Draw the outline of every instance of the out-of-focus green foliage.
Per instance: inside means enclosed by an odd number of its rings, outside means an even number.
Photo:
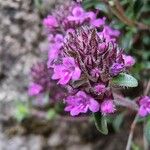
[[[18,102],[16,105],[15,111],[15,115],[14,113],[16,119],[17,119],[18,122],[22,121],[24,118],[28,117],[29,113],[30,113],[29,110],[29,106],[25,103]]]
[[[144,130],[144,134],[148,142],[150,143],[150,116],[147,120]]]
[[[125,114],[124,112],[122,113],[121,113],[117,115],[116,116],[113,121],[112,124],[115,131],[119,131],[121,126],[122,125]]]
[[[141,150],[139,146],[134,143],[132,143],[132,150]]]
[[[56,111],[54,110],[56,109],[49,109],[47,113],[47,119],[50,120],[55,119],[57,115]]]

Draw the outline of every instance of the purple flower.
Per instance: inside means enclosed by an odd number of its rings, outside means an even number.
[[[72,96],[69,96],[66,100],[67,105],[65,109],[65,111],[70,111],[70,114],[73,116],[75,116],[81,113],[85,113],[89,110],[93,112],[95,112],[99,111],[99,103],[95,100],[89,96],[88,95],[87,96],[85,92],[81,91],[79,91],[76,95]]]
[[[48,68],[50,68],[52,63],[56,58],[57,60],[58,54],[59,56],[60,48],[61,46],[56,44],[56,46],[54,43],[53,46],[52,44],[48,53],[48,63],[47,64]]]
[[[150,115],[150,97],[148,96],[144,96],[140,98],[139,101],[140,108],[139,109],[139,115],[142,117],[144,117],[148,115],[149,113]]]
[[[48,63],[47,63],[49,68],[50,67],[51,67],[52,62],[56,59],[57,59],[58,56],[60,52],[61,46],[62,48],[64,38],[63,38],[62,34],[56,34],[55,37],[50,35],[49,39],[51,43],[49,52],[48,53]]]
[[[105,24],[105,22],[106,18],[104,17],[101,19],[102,18],[98,19],[91,20],[91,25],[96,26],[94,27],[99,27]]]
[[[59,82],[57,82],[63,85],[67,84],[71,79],[74,80],[78,80],[80,78],[81,72],[80,68],[79,68],[75,62],[74,58],[72,57],[65,57],[64,59],[63,57],[63,61],[61,65],[55,65],[54,68],[54,73],[52,77],[52,79],[59,79]]]
[[[43,88],[42,87],[41,85],[35,83],[31,83],[30,87],[29,85],[28,93],[30,96],[34,96],[39,94]]]
[[[105,85],[103,84],[99,84],[95,86],[94,89],[98,94],[102,94],[105,93],[106,89]]]
[[[54,40],[57,44],[58,43],[62,44],[64,39],[63,35],[61,34],[56,34]]]
[[[132,56],[128,55],[123,55],[124,63],[125,63],[125,67],[131,67],[135,64],[135,60]]]
[[[120,34],[121,33],[117,30],[113,29],[107,25],[104,25],[103,31],[101,32],[99,32],[100,37],[105,39],[107,41],[105,42],[116,41],[116,39]]]
[[[47,96],[47,100],[49,103],[49,99],[51,102],[55,102],[64,98],[65,98],[66,93],[67,93],[66,89],[62,88],[62,87],[57,85],[56,81],[52,80],[51,79],[52,74],[53,70],[52,68],[48,68],[46,64],[46,61],[42,62],[39,62],[33,65],[31,69],[31,75],[30,73],[31,78],[31,82],[29,86],[28,91],[29,96],[35,97],[38,102],[39,98],[44,105],[44,100]],[[50,92],[54,90],[55,88],[55,92]]]
[[[96,18],[96,14],[94,12],[90,11],[91,12],[86,12],[86,18],[89,18],[91,20],[95,20]]]
[[[115,76],[122,72],[124,69],[124,65],[119,63],[115,63],[111,66],[110,71],[111,76]]]
[[[50,16],[46,16],[48,17],[44,19],[43,22],[44,26],[48,28],[51,28],[58,27],[58,23],[55,17],[51,15],[48,15]]]
[[[78,6],[74,8],[73,7],[72,13],[73,14],[69,16],[66,18],[70,21],[76,21],[78,24],[78,22],[81,23],[84,21],[85,17],[85,13],[82,7]]]
[[[101,104],[101,111],[103,115],[108,115],[106,114],[114,113],[115,109],[115,105],[114,105],[112,100],[104,100]]]

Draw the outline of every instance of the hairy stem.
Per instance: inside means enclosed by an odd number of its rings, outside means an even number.
[[[143,140],[144,146],[144,150],[148,150],[149,148],[149,144],[145,135],[144,132],[146,124],[146,122],[144,120],[143,127]]]
[[[115,101],[116,104],[122,106],[129,108],[136,111],[138,110],[138,105],[134,102],[136,101],[132,101],[125,98],[120,95],[119,95],[115,93],[113,93],[113,94]]]
[[[134,130],[138,119],[138,113],[137,113],[132,123],[130,131],[128,138],[127,145],[126,146],[126,150],[131,150],[131,146],[133,137]]]

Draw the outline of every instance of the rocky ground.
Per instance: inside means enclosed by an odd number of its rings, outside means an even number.
[[[55,122],[42,120],[38,121],[30,118],[26,120],[21,124],[16,123],[15,121],[10,119],[14,112],[14,105],[15,101],[27,101],[28,99],[26,92],[29,79],[29,71],[32,64],[39,60],[39,57],[46,57],[42,54],[47,48],[47,42],[44,35],[41,22],[42,18],[54,4],[58,3],[58,1],[52,0],[43,0],[44,2],[41,8],[36,2],[35,4],[33,0],[0,0],[0,150],[78,150],[122,150],[124,149],[127,138],[128,133],[125,131],[121,131],[117,134],[111,133],[108,137],[104,136],[97,132],[94,125],[85,121],[78,122],[74,121],[68,121],[56,120]]]

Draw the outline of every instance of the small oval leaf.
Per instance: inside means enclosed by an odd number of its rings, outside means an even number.
[[[113,85],[116,85],[124,87],[137,87],[138,86],[138,82],[137,81],[134,77],[128,74],[124,73],[120,73],[120,74],[112,79],[111,82]]]
[[[98,131],[102,133],[103,134],[107,135],[108,133],[107,121],[105,116],[103,116],[99,113],[93,113],[95,124],[96,127]]]

